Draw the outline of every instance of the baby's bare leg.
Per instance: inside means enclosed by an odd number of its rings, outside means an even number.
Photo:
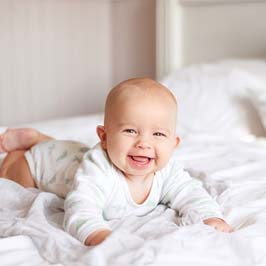
[[[3,177],[11,180],[25,187],[36,187],[34,180],[32,176],[27,162],[24,156],[25,151],[15,151],[8,153],[3,162],[0,168],[0,177]]]
[[[45,135],[34,129],[25,128],[21,129],[8,129],[4,134],[0,135],[0,153],[2,147],[2,152],[8,152],[0,168],[0,176],[11,180],[16,182],[25,187],[36,187],[34,180],[32,176],[27,162],[24,156],[24,153],[33,146],[43,141],[48,140],[53,138]]]
[[[3,152],[9,152],[17,150],[25,150],[29,149],[36,144],[40,142],[45,140],[52,139],[52,138],[48,136],[43,134],[36,130],[31,128],[15,128],[13,129],[7,129],[4,133],[0,135],[0,153]]]

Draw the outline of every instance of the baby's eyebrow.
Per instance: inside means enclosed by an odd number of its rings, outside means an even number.
[[[122,122],[121,122],[116,125],[119,127],[136,127],[133,125],[128,123]]]
[[[153,129],[155,130],[153,131],[161,131],[165,133],[170,134],[170,130],[168,129],[158,127]]]
[[[159,132],[157,131],[165,133],[169,135],[171,134],[171,130],[167,128],[163,128],[159,126],[156,126],[151,129],[154,132]],[[131,128],[137,128],[137,126],[136,125],[125,122],[119,122],[117,125],[118,128],[124,128],[122,127]]]

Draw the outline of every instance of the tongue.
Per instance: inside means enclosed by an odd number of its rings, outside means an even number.
[[[149,158],[148,157],[138,156],[132,156],[133,160],[144,163],[144,162],[148,162],[149,160]]]

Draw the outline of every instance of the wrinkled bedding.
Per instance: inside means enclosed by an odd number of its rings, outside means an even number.
[[[52,264],[61,265],[109,265],[176,265],[189,266],[200,265],[209,266],[266,265],[266,149],[265,142],[255,140],[248,142],[233,140],[227,140],[204,135],[184,140],[175,154],[189,172],[196,178],[200,179],[205,187],[221,206],[227,221],[234,227],[235,231],[231,234],[218,232],[206,225],[200,223],[188,226],[180,226],[180,219],[175,212],[161,205],[147,216],[143,217],[128,217],[121,220],[109,221],[114,233],[98,247],[85,247],[76,240],[62,230],[63,208],[63,200],[50,193],[41,192],[35,189],[26,189],[8,180],[0,179],[0,244],[0,253],[1,265],[48,265]]]

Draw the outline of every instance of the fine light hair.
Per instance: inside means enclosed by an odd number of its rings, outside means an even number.
[[[124,95],[128,93],[142,93],[142,96],[146,94],[148,97],[148,95],[159,94],[163,97],[168,97],[172,102],[174,105],[175,109],[177,109],[177,102],[175,97],[169,89],[164,86],[160,83],[155,81],[155,80],[148,78],[133,78],[124,81],[120,83],[113,88],[111,90],[107,96],[107,98],[105,104],[105,114],[104,123],[105,125],[109,118],[112,114],[112,110],[116,104],[118,99]]]

